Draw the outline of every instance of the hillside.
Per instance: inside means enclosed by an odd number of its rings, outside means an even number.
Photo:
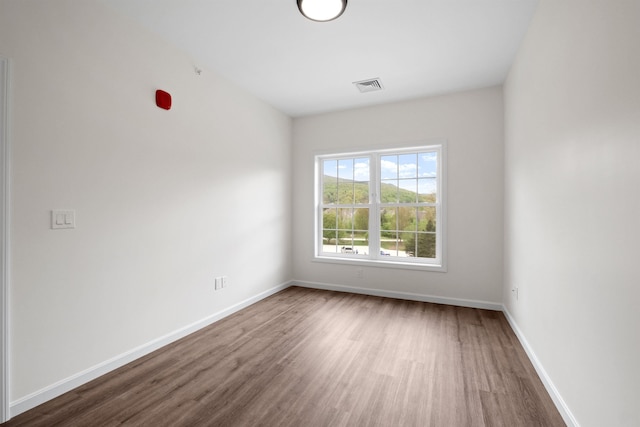
[[[369,191],[368,183],[348,180],[325,175],[323,179],[324,188],[323,203],[351,204],[355,200],[356,203],[367,203]],[[399,188],[390,184],[383,183],[381,186],[381,202],[394,202],[399,201],[400,203],[425,202],[435,202],[435,194],[417,194],[411,191]]]

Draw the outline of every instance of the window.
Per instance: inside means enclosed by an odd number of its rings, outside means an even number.
[[[444,271],[444,219],[444,177],[445,143],[432,145],[404,149],[322,155],[316,156],[316,259],[321,261],[359,263],[370,263]]]

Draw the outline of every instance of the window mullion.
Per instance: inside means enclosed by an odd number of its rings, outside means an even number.
[[[380,161],[380,157],[377,153],[370,156],[370,170],[371,190],[370,199],[371,203],[369,227],[369,239],[370,257],[373,259],[378,259],[380,252],[380,215],[379,211],[380,201],[380,193],[381,189],[380,184],[380,173],[379,169]]]

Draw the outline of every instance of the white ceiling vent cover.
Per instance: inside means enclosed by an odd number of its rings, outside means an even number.
[[[379,78],[374,78],[356,82],[352,82],[358,89],[361,93],[377,91],[381,90],[384,88],[381,83]]]

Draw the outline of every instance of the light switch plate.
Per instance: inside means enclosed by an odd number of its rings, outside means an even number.
[[[75,228],[75,210],[51,210],[51,229],[69,229]]]

